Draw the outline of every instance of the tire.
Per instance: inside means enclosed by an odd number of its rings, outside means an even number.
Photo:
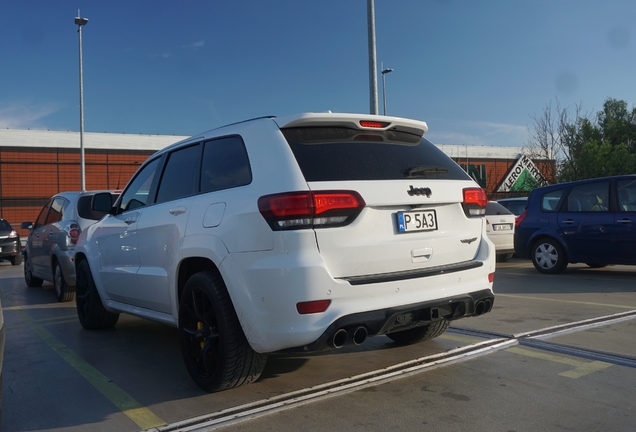
[[[509,254],[500,254],[496,255],[496,261],[499,262],[506,262],[511,259],[513,255],[512,253],[507,253]]]
[[[69,286],[66,282],[60,265],[56,262],[54,269],[53,281],[56,298],[59,302],[67,302],[73,300],[75,296],[75,286]]]
[[[32,275],[32,265],[28,255],[25,255],[24,266],[24,273],[25,281],[28,287],[39,287],[43,285],[43,280]]]
[[[23,254],[19,253],[15,256],[10,258],[10,261],[13,266],[19,265],[22,264],[23,258],[22,260],[22,255]]]
[[[109,312],[104,308],[94,282],[89,265],[87,260],[82,260],[78,266],[76,278],[76,304],[79,321],[84,328],[89,330],[93,330],[109,328],[114,326],[118,320],[120,314]]]
[[[399,344],[408,345],[420,342],[438,337],[446,331],[450,324],[450,321],[443,319],[423,326],[417,327],[407,330],[390,333],[385,335]]]
[[[179,336],[183,358],[187,369],[191,377],[200,388],[208,392],[214,392],[236,387],[256,381],[259,377],[265,365],[267,357],[254,351],[250,346],[243,331],[222,278],[216,272],[204,271],[195,274],[188,279],[180,298],[179,317]]]
[[[568,263],[563,249],[557,241],[551,238],[544,238],[536,242],[532,249],[531,257],[533,264],[538,271],[548,274],[556,274],[562,272],[567,267]]]

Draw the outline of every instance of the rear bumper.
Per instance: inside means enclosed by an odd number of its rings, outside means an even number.
[[[12,257],[17,255],[21,253],[21,247],[20,243],[16,240],[17,241],[7,241],[3,243],[0,243],[0,258]]]
[[[495,251],[491,241],[482,241],[474,260],[404,272],[370,275],[345,279],[333,277],[318,252],[305,249],[302,253],[274,254],[270,251],[249,253],[229,254],[219,267],[247,339],[254,350],[260,353],[279,352],[289,350],[306,352],[322,348],[333,333],[344,328],[364,326],[368,335],[378,335],[419,326],[442,319],[452,320],[477,315],[478,303],[482,300],[480,312],[491,309],[493,300],[492,283],[488,276],[495,272]],[[302,314],[297,311],[298,302],[329,301],[329,305],[325,312]],[[482,302],[489,298],[489,307]]]
[[[307,345],[286,349],[281,352],[311,352],[320,350],[328,347],[330,342],[339,331],[343,330],[349,333],[360,327],[364,327],[368,336],[381,335],[397,331],[401,331],[432,323],[443,319],[452,320],[473,316],[478,316],[491,311],[494,303],[494,295],[490,289],[486,289],[459,296],[378,310],[352,314],[340,318],[333,322],[317,340]]]

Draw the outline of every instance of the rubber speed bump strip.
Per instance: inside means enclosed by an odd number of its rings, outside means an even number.
[[[217,412],[150,429],[145,432],[184,432],[207,431],[233,423],[251,419],[283,410],[355,391],[364,388],[407,377],[423,371],[485,355],[505,349],[517,344],[517,340],[491,339],[473,345],[465,346],[437,354],[417,359],[375,371],[319,385],[263,400],[231,408]]]

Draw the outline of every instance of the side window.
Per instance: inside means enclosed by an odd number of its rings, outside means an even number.
[[[196,145],[177,150],[170,153],[164,170],[158,190],[157,198],[157,202],[164,202],[191,195],[195,192],[195,179],[200,158],[200,146]]]
[[[43,208],[39,214],[34,225],[34,229],[36,229],[40,227],[46,223],[46,219],[51,203],[52,200],[50,200],[47,203]]]
[[[552,191],[543,195],[541,198],[540,206],[541,204],[541,210],[545,212],[554,212],[558,210],[558,204],[563,194],[563,189]]]
[[[133,181],[125,191],[122,196],[119,207],[119,212],[135,209],[146,205],[148,201],[150,191],[160,159],[161,158],[157,158],[144,167],[135,177]]]
[[[636,180],[627,179],[617,181],[618,201],[618,205],[619,211],[636,211]]]
[[[237,136],[233,136],[214,140],[206,142],[204,150],[202,167],[200,188],[201,192],[209,192],[246,185],[251,183],[252,177],[248,156],[243,142],[241,138]]]
[[[51,224],[59,221],[63,219],[64,210],[68,204],[67,200],[61,197],[57,197],[57,198],[53,200],[48,215],[46,219],[45,224]]]
[[[600,182],[596,182],[584,184],[572,188],[568,196],[567,205],[567,211],[572,212],[609,211],[609,181],[602,181]]]

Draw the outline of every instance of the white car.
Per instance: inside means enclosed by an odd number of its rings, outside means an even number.
[[[500,199],[496,201],[507,209],[511,212],[517,217],[521,215],[525,209],[527,204],[527,197],[514,197],[512,198],[508,198]]]
[[[497,261],[502,262],[508,261],[514,255],[514,238],[515,222],[516,216],[509,210],[498,202],[491,201],[487,203],[486,212],[486,228],[488,236],[495,246],[496,250]]]
[[[178,327],[184,361],[193,380],[205,391],[216,391],[252,382],[259,377],[269,352],[308,352],[362,342],[369,336],[384,335],[399,343],[414,343],[441,335],[453,320],[490,312],[494,299],[492,288],[495,266],[495,248],[487,238],[484,214],[487,201],[485,193],[462,169],[422,136],[428,129],[424,122],[399,118],[355,114],[311,113],[279,118],[260,118],[210,130],[156,152],[141,166],[111,209],[111,194],[97,194],[92,209],[110,213],[81,234],[76,249],[78,316],[85,329],[115,326],[119,313],[131,314]]]
[[[40,212],[35,222],[28,221],[21,223],[21,228],[28,229],[30,233],[27,239],[24,254],[24,278],[28,287],[41,287],[44,281],[52,282],[54,286],[54,292],[58,301],[65,302],[73,300],[75,295],[75,279],[74,248],[81,231],[104,216],[104,213],[93,211],[91,207],[92,198],[95,193],[108,191],[86,191],[82,192],[65,192],[59,193],[50,198]]]

